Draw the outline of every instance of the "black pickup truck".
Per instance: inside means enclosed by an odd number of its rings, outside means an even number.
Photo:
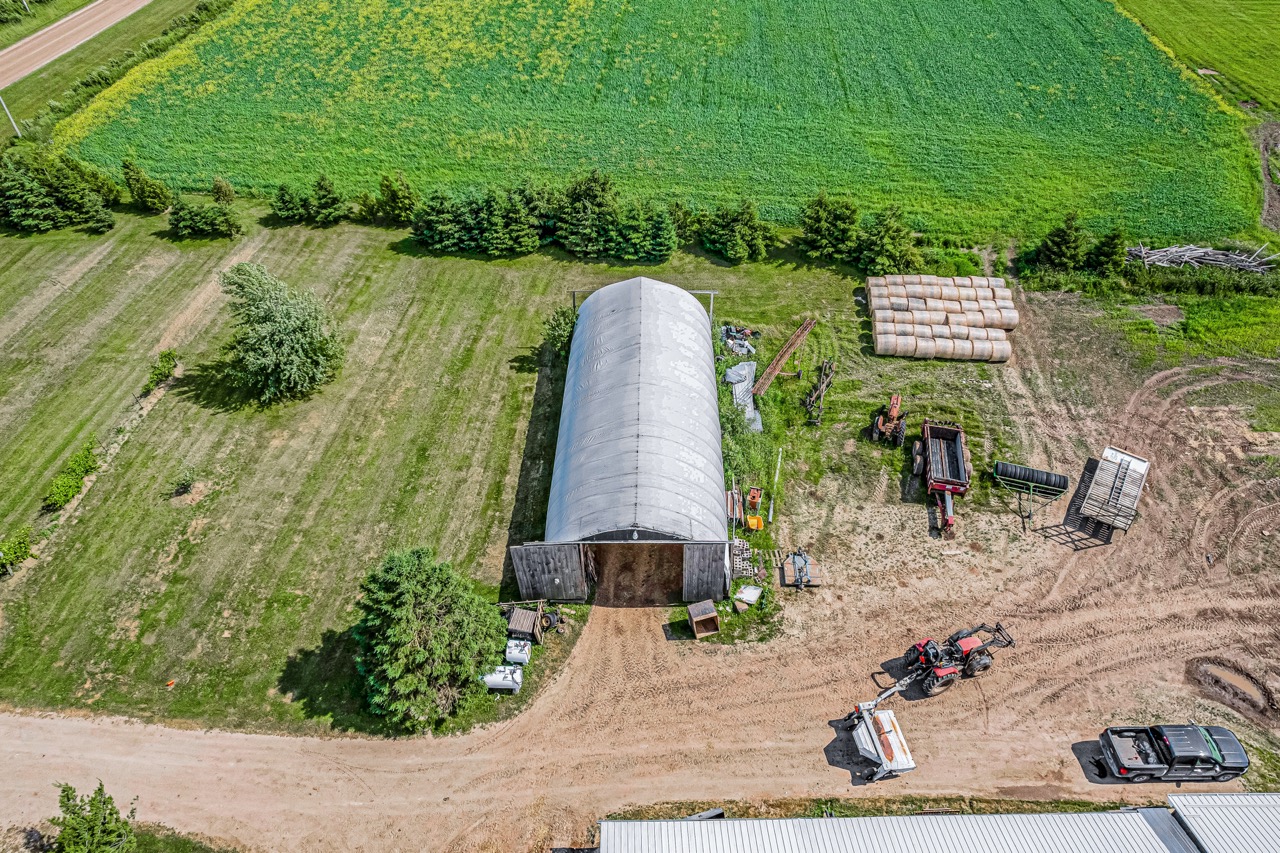
[[[1191,725],[1165,725],[1150,727],[1115,727],[1106,729],[1100,737],[1103,760],[1109,773],[1118,779],[1135,783],[1157,780],[1171,782],[1194,781],[1213,781],[1224,782],[1238,777],[1248,769],[1249,760],[1243,747],[1233,733],[1224,727]]]

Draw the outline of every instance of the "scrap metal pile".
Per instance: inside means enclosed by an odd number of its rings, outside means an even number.
[[[1156,249],[1141,245],[1127,248],[1128,261],[1141,262],[1145,267],[1211,267],[1226,268],[1263,274],[1275,268],[1273,262],[1280,259],[1280,252],[1263,257],[1267,244],[1252,254],[1241,251],[1229,251],[1191,245],[1175,246]]]
[[[944,278],[928,275],[870,277],[867,283],[876,354],[882,355],[1004,362],[1013,354],[1007,335],[1018,325],[1019,316],[1012,300],[1012,292],[1001,278],[975,277]]]

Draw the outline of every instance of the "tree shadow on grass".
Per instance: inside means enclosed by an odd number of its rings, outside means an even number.
[[[508,527],[507,547],[499,595],[500,600],[518,600],[520,595],[509,550],[511,546],[539,540],[545,535],[545,524],[567,367],[567,361],[544,342],[540,346],[512,358],[509,363],[512,369],[520,373],[536,373],[537,377],[512,514]]]
[[[299,650],[288,658],[278,680],[278,689],[302,710],[307,719],[327,719],[334,730],[388,736],[404,733],[385,718],[372,714],[368,710],[362,690],[362,681],[355,662],[356,644],[350,628],[342,631],[328,630],[324,632],[318,645],[313,648]]]
[[[182,376],[175,379],[170,393],[206,409],[226,413],[257,405],[257,400],[233,383],[227,373],[228,367],[225,361],[220,360],[193,366],[185,370]]]

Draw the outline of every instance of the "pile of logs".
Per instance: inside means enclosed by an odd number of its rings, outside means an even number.
[[[1228,251],[1190,245],[1168,247],[1156,249],[1141,245],[1127,248],[1128,261],[1141,262],[1144,266],[1177,267],[1191,266],[1196,268],[1206,266],[1226,268],[1265,274],[1274,268],[1273,262],[1280,258],[1280,252],[1263,258],[1266,245],[1251,255],[1241,251]]]

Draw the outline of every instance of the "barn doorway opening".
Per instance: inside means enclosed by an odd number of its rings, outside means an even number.
[[[633,543],[593,543],[588,546],[597,576],[596,606],[611,607],[654,607],[678,604],[682,601],[684,545],[680,543],[637,542]]]

